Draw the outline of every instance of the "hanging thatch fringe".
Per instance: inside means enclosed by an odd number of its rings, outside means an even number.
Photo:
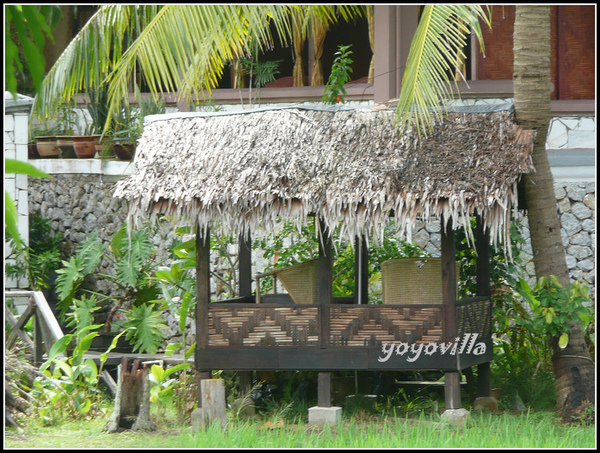
[[[352,110],[329,111],[304,109],[273,109],[239,114],[156,118],[146,125],[136,152],[134,173],[117,184],[115,196],[129,200],[129,218],[134,222],[163,215],[195,221],[223,233],[245,233],[276,230],[280,217],[301,225],[313,214],[320,216],[328,228],[341,227],[342,236],[352,239],[357,235],[380,237],[393,216],[399,235],[410,231],[415,222],[441,216],[452,221],[452,228],[465,228],[471,237],[470,218],[481,214],[495,244],[509,238],[509,212],[517,203],[517,183],[521,174],[532,171],[531,152],[533,133],[516,125],[509,111],[489,113],[450,113],[428,138],[420,139],[410,133],[398,134],[394,111]]]

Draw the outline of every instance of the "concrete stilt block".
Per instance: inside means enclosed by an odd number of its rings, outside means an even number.
[[[464,426],[470,416],[470,412],[463,408],[458,409],[448,409],[443,412],[441,416],[441,420],[442,422],[458,426]]]
[[[315,406],[308,409],[308,424],[316,426],[323,426],[326,424],[337,424],[341,422],[342,408],[340,407],[325,407]]]

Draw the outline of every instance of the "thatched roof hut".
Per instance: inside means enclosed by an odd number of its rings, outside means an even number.
[[[455,227],[468,227],[471,216],[481,215],[493,241],[508,237],[508,217],[517,200],[517,183],[521,175],[532,170],[531,153],[533,132],[515,125],[511,109],[483,112],[451,111],[442,121],[435,124],[433,133],[421,139],[411,132],[400,134],[396,126],[395,112],[390,109],[314,108],[261,109],[233,114],[174,114],[149,117],[137,148],[133,173],[117,184],[115,196],[128,200],[130,219],[138,220],[163,214],[198,221],[200,226],[210,226],[220,232],[235,233],[274,229],[280,217],[301,224],[312,214],[318,215],[331,227],[341,226],[341,235],[351,239],[358,235],[379,237],[392,219],[401,230],[420,219],[426,221],[435,215],[451,218]]]

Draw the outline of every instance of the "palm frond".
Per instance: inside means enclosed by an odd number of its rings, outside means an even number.
[[[156,10],[156,6],[137,7],[132,5],[104,5],[94,14],[61,55],[45,77],[35,101],[34,110],[40,118],[46,118],[56,111],[61,104],[69,102],[77,94],[91,87],[100,87],[118,60],[122,57],[122,50],[135,34],[135,29],[131,27],[131,23],[141,23],[138,17],[146,17],[153,14],[149,9]]]
[[[238,5],[216,4],[172,5],[102,5],[72,41],[46,76],[36,99],[34,110],[41,118],[46,118],[58,110],[61,104],[69,101],[80,92],[93,90],[106,85],[109,90],[109,110],[104,131],[109,129],[111,121],[128,102],[132,81],[142,76],[154,95],[166,92],[177,92],[180,100],[207,91],[216,86],[226,64],[234,58],[246,55],[256,46],[263,49],[273,44],[272,24],[282,45],[286,45],[292,38],[292,11],[304,11],[323,16],[328,24],[337,21],[338,16],[345,20],[362,14],[365,6],[271,5]]]
[[[193,92],[203,92],[215,87],[226,63],[234,58],[246,54],[251,45],[258,44],[261,48],[272,43],[273,38],[269,29],[271,21],[275,22],[281,40],[285,42],[291,34],[289,7],[282,5],[261,6],[247,5],[166,5],[144,29],[123,55],[109,78],[109,98],[112,106],[128,96],[130,78],[137,67],[142,72],[152,92],[178,92],[180,99],[185,99]]]
[[[464,57],[463,49],[472,30],[476,35],[483,50],[483,41],[480,23],[480,19],[491,26],[488,10],[476,5],[463,6],[455,5],[426,5],[424,9],[411,46],[402,83],[402,88],[396,112],[399,126],[405,129],[413,119],[419,136],[431,130],[433,118],[441,118],[445,111],[445,102],[454,98],[454,94],[448,82],[453,79],[456,87],[454,64],[459,56]]]

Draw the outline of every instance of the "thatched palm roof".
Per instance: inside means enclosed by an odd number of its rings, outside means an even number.
[[[419,218],[426,221],[433,216],[451,216],[457,228],[475,214],[482,214],[494,240],[507,235],[509,211],[517,203],[517,183],[521,175],[532,170],[530,153],[534,134],[516,125],[509,110],[485,113],[449,113],[425,140],[410,133],[398,134],[394,110],[280,108],[233,114],[214,114],[160,115],[147,121],[136,151],[133,174],[118,182],[114,196],[128,200],[130,218],[138,220],[162,214],[198,221],[200,225],[234,233],[274,228],[281,217],[302,224],[311,213],[322,217],[330,227],[340,226],[345,237],[351,238],[358,234],[378,236],[394,214],[396,223],[402,229]]]

